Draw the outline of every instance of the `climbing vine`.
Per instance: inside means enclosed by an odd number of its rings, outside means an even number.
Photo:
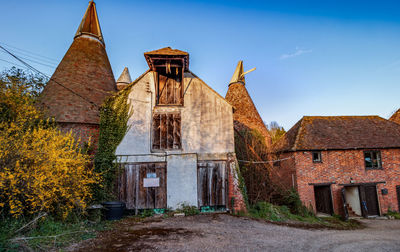
[[[94,163],[96,172],[100,173],[102,177],[102,183],[94,188],[94,199],[99,202],[101,201],[110,200],[115,198],[115,184],[118,165],[116,162],[116,157],[115,152],[117,147],[122,140],[128,130],[128,121],[132,111],[130,109],[128,101],[129,89],[125,89],[114,96],[112,96],[105,100],[100,110],[100,128],[98,144],[98,149],[95,155]]]

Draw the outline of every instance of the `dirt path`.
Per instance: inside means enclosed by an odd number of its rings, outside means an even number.
[[[79,251],[136,251],[140,250],[147,251],[400,251],[400,220],[362,220],[368,227],[364,229],[343,231],[339,230],[308,230],[271,224],[260,221],[236,217],[224,214],[214,215],[201,215],[189,217],[178,217],[163,219],[152,219],[146,222],[135,222],[131,219],[124,220],[113,230],[101,233],[98,238],[86,241],[71,247],[70,250]]]

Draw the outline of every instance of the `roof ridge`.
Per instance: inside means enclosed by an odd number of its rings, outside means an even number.
[[[303,128],[303,125],[305,117],[306,117],[308,116],[304,116],[299,120],[301,121],[300,124],[298,131],[297,129],[296,138],[294,144],[294,149],[292,150],[297,150],[297,146],[300,136],[300,134]]]

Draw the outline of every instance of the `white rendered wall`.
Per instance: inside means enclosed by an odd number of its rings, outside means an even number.
[[[180,204],[184,203],[184,204],[192,206],[198,206],[197,191],[197,156],[194,154],[187,154],[185,155],[172,155],[167,157],[167,206],[173,209],[179,208]]]

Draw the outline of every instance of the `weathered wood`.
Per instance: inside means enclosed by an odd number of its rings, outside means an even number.
[[[153,114],[153,142],[152,147],[154,150],[163,149],[181,149],[181,133],[180,135],[181,127],[181,119],[180,114],[174,113],[168,114]]]
[[[198,163],[198,200],[199,206],[226,206],[226,182],[227,184],[226,175],[226,161],[203,161]]]
[[[119,199],[126,203],[127,209],[142,209],[165,208],[167,207],[166,186],[166,163],[141,163],[139,164],[124,164],[119,180]],[[160,180],[160,184],[159,187],[144,187],[143,181],[147,176],[148,173],[155,173]]]

